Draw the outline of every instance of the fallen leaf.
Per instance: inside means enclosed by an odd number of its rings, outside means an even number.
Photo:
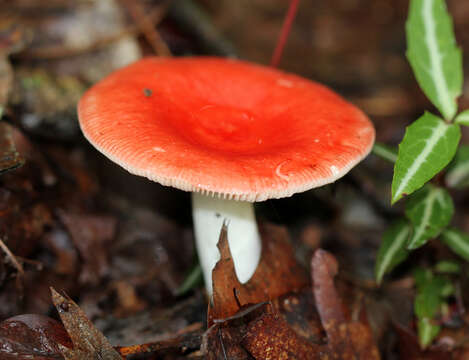
[[[346,320],[343,311],[343,306],[334,285],[334,278],[337,274],[338,270],[338,264],[336,259],[330,254],[320,249],[318,249],[314,254],[312,259],[311,266],[313,285],[313,291],[316,302],[316,306],[323,326],[327,334],[329,346],[333,348],[340,346],[343,353],[349,356],[354,353],[349,340],[349,335]]]
[[[26,42],[26,34],[18,23],[16,19],[9,14],[2,14],[0,17],[0,119],[8,101],[8,97],[13,84],[13,73],[12,68],[8,59],[9,54],[20,50],[23,48]]]
[[[66,360],[81,360],[94,359],[117,360],[122,360],[122,358],[116,350],[112,346],[101,332],[97,329],[94,326],[75,302],[62,296],[51,287],[52,300],[69,335],[73,344],[73,349],[63,348],[63,354]]]
[[[320,347],[309,342],[297,334],[282,317],[277,314],[271,313],[264,313],[257,319],[249,324],[245,335],[242,344],[255,359],[276,360],[285,360],[292,359],[305,360],[320,359]]]
[[[62,325],[55,320],[41,315],[29,314],[25,314],[10,318],[0,323],[0,358],[3,360],[32,360],[52,360],[63,359],[60,348],[71,348],[72,344],[70,338]]]
[[[199,323],[195,323],[184,329],[183,329],[182,333],[178,333],[176,337],[166,340],[159,341],[151,343],[127,346],[119,346],[115,348],[122,356],[137,355],[137,354],[141,355],[147,353],[153,353],[157,355],[161,353],[172,353],[177,354],[192,353],[200,348],[202,333],[201,329],[203,324]]]
[[[117,317],[123,317],[128,316],[131,314],[136,313],[145,309],[147,305],[146,303],[142,301],[138,295],[134,286],[128,282],[123,280],[117,280],[110,285],[115,291],[117,298],[118,307],[114,312]]]
[[[204,334],[201,347],[201,351],[208,360],[228,359],[233,360],[247,360],[253,358],[241,344],[246,333],[248,324],[269,310],[271,304],[267,303],[263,303],[255,305],[243,307],[237,314],[225,319],[216,319],[214,324]]]
[[[272,303],[292,329],[299,335],[306,339],[310,342],[317,345],[324,345],[325,341],[325,333],[321,323],[321,321],[316,309],[314,298],[310,288],[306,288],[296,293],[291,293],[272,301]]]
[[[413,332],[408,329],[397,323],[394,323],[394,327],[397,333],[399,341],[399,353],[400,355],[399,359],[404,360],[426,360],[457,359],[459,358],[453,358],[452,354],[449,348],[442,347],[433,345],[424,350],[421,349],[418,338]],[[465,360],[462,357],[461,360]]]
[[[376,360],[380,357],[370,329],[363,312],[359,321],[350,321],[346,315],[344,306],[334,285],[334,278],[338,271],[337,261],[332,255],[320,249],[314,253],[311,263],[311,274],[313,286],[313,298],[309,299],[311,308],[315,306],[319,317],[303,310],[308,320],[302,322],[295,320],[290,325],[286,319],[295,319],[292,304],[305,304],[309,301],[298,290],[308,283],[301,276],[301,269],[297,265],[290,246],[285,240],[287,235],[277,227],[264,228],[263,239],[270,239],[263,245],[269,249],[264,254],[258,269],[252,279],[245,284],[240,284],[234,272],[234,267],[227,242],[227,228],[224,224],[219,241],[220,259],[213,271],[213,305],[209,305],[208,323],[210,327],[204,338],[203,353],[210,359],[230,359],[243,360],[252,357],[256,359],[351,359]],[[327,337],[326,343],[321,336],[324,330]],[[301,310],[303,306],[297,306],[295,310]]]
[[[54,255],[57,259],[54,266],[54,270],[59,274],[69,275],[73,275],[77,272],[78,264],[78,254],[71,241],[69,234],[65,230],[57,228],[50,231],[43,236],[43,241]]]
[[[0,17],[0,55],[6,55],[17,52],[21,50],[30,42],[31,38],[31,33],[23,27],[21,23],[17,17],[5,10]]]
[[[317,249],[314,254],[311,263],[311,274],[313,285],[313,292],[316,303],[317,310],[321,319],[322,325],[327,335],[328,342],[327,349],[331,358],[344,359],[354,359],[369,360],[380,359],[379,353],[373,338],[370,328],[366,322],[350,321],[346,318],[344,311],[344,307],[340,298],[334,285],[334,278],[338,271],[338,264],[336,259],[329,253],[321,249]]]
[[[0,234],[2,234],[2,238],[12,252],[21,257],[28,257],[40,241],[47,227],[53,224],[52,214],[49,208],[41,202],[27,202],[29,195],[34,196],[26,191],[22,192],[8,189],[4,187],[0,189],[0,228]]]
[[[0,53],[0,119],[2,115],[8,101],[8,97],[12,86],[13,80],[12,68],[6,56],[2,56]]]
[[[24,164],[24,158],[20,155],[16,149],[15,144],[13,137],[13,128],[8,124],[0,121],[0,174],[9,171],[16,169]],[[2,83],[1,70],[1,59],[0,62],[0,83]],[[0,91],[0,110],[2,106],[1,89]]]
[[[212,325],[215,319],[222,319],[236,314],[240,307],[249,304],[256,304],[274,299],[284,294],[298,290],[308,285],[308,281],[305,270],[297,263],[291,246],[288,240],[288,235],[285,228],[269,224],[263,224],[260,229],[263,246],[263,250],[260,262],[256,271],[250,280],[242,285],[237,278],[229,249],[227,238],[227,225],[222,226],[218,247],[220,252],[220,258],[212,272],[213,286],[213,304],[209,305],[208,314],[208,327]]]
[[[223,359],[243,360],[248,359],[270,360],[277,359],[288,359],[309,360],[320,359],[320,346],[311,342],[306,338],[300,335],[289,325],[278,311],[276,304],[268,302],[244,307],[236,314],[226,319],[217,319],[212,327],[205,333],[201,349],[208,360]]]
[[[97,284],[101,278],[107,274],[109,270],[108,255],[108,244],[114,237],[117,222],[115,218],[110,216],[90,215],[84,215],[60,210],[58,213],[61,220],[66,227],[71,236],[74,243],[84,261],[83,267],[80,277],[80,281],[84,283]]]

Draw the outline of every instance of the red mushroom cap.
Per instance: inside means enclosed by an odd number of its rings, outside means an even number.
[[[200,192],[238,200],[255,201],[284,197],[332,182],[341,177],[369,153],[374,141],[374,128],[366,116],[358,109],[324,86],[297,76],[273,69],[236,60],[216,58],[146,58],[112,74],[91,88],[81,99],[78,108],[81,129],[87,138],[98,150],[133,174],[144,176],[159,183],[188,191]]]

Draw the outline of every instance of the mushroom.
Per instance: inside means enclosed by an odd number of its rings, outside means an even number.
[[[211,272],[219,257],[217,243],[222,223],[226,218],[229,223],[229,244],[237,276],[242,283],[246,283],[256,270],[261,254],[261,242],[252,202],[285,197],[333,182],[345,174],[370,152],[376,134],[368,118],[358,109],[324,86],[297,76],[274,69],[237,60],[208,57],[184,58],[146,58],[113,73],[87,91],[80,101],[78,107],[80,126],[86,138],[103,154],[130,172],[165,185],[192,192],[193,219],[197,249],[208,293],[212,290]]]

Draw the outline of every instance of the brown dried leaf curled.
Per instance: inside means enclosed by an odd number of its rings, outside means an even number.
[[[288,235],[285,228],[269,224],[263,224],[260,228],[263,245],[263,253],[257,269],[252,278],[245,284],[240,283],[235,273],[233,261],[229,249],[227,238],[227,227],[224,225],[221,231],[218,247],[220,252],[220,259],[212,272],[213,286],[213,305],[209,305],[208,318],[208,326],[212,325],[214,320],[227,318],[237,313],[241,305],[256,304],[274,299],[284,294],[298,290],[306,286],[309,282],[305,271],[296,261],[292,248],[288,240]]]
[[[202,343],[201,350],[205,357],[209,360],[227,359],[234,360],[252,360],[253,358],[243,346],[242,342],[246,334],[249,323],[256,320],[260,316],[267,312],[268,314],[272,311],[270,303],[262,303],[257,305],[244,307],[236,314],[228,318],[221,320],[215,320],[215,324],[208,329],[204,334]]]
[[[51,287],[52,299],[54,304],[67,331],[73,343],[73,350],[65,349],[63,353],[64,357],[68,360],[102,359],[111,360],[122,360],[122,358],[116,350],[112,346],[101,332],[97,329],[94,326],[75,302],[60,295]]]
[[[72,344],[70,339],[62,324],[50,318],[40,315],[28,314],[13,317],[3,321],[0,325],[0,358],[3,360],[32,360],[42,360],[63,359],[61,352],[60,347],[71,348]]]
[[[314,254],[311,263],[311,274],[313,285],[313,292],[316,304],[317,310],[321,319],[322,325],[327,335],[328,343],[325,347],[324,352],[329,354],[323,359],[346,359],[379,360],[380,356],[368,324],[355,321],[349,321],[344,314],[344,307],[337,291],[334,285],[334,278],[338,271],[338,264],[333,255],[321,249],[317,249]]]
[[[312,259],[311,266],[313,285],[313,292],[315,297],[316,305],[323,326],[327,334],[330,345],[335,345],[339,343],[344,339],[348,338],[348,330],[346,326],[346,320],[343,311],[343,306],[334,285],[334,278],[338,271],[338,264],[336,259],[329,253],[319,248],[314,254]]]

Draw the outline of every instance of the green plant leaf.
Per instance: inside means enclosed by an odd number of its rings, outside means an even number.
[[[461,145],[458,149],[456,154],[453,160],[448,167],[445,177],[445,181],[448,186],[454,188],[460,188],[469,185],[469,146],[465,145]]]
[[[418,267],[413,271],[413,275],[416,286],[419,289],[427,284],[432,278],[433,280],[433,274],[431,270],[422,267]]]
[[[455,253],[463,258],[467,261],[469,261],[469,236],[466,234],[456,229],[452,228],[448,228],[442,232],[442,241]]]
[[[398,155],[397,149],[395,149],[391,147],[378,142],[376,142],[373,147],[372,150],[373,153],[381,158],[386,160],[392,163],[395,163],[397,159],[397,153]]]
[[[446,298],[454,294],[455,294],[455,289],[453,285],[448,281],[446,285],[440,289],[440,295],[445,298]]]
[[[447,290],[452,288],[451,282],[443,276],[434,276],[428,271],[416,272],[418,280],[416,276],[417,291],[417,295],[414,302],[414,310],[418,320],[418,329],[419,341],[422,348],[426,348],[438,334],[440,330],[440,326],[436,323],[435,318],[441,311],[442,307],[445,303],[445,299],[451,292]]]
[[[406,248],[407,241],[410,233],[410,226],[403,218],[390,227],[384,234],[380,248],[377,257],[375,268],[376,281],[380,284],[384,275],[385,274],[390,271],[396,266],[407,258],[409,252]]]
[[[466,110],[457,115],[455,122],[461,125],[469,126],[469,110]]]
[[[426,95],[443,115],[445,119],[450,120],[455,116],[457,109],[456,99],[462,92],[463,73],[462,66],[462,52],[457,46],[454,34],[452,20],[447,10],[445,0],[411,0],[408,19],[406,24],[407,46],[407,56],[419,84]]]
[[[399,154],[394,169],[394,175],[392,183],[392,202],[393,204],[406,194],[408,195],[421,187],[448,164],[455,155],[461,135],[460,127],[456,124],[447,124],[440,118],[432,114],[427,112],[412,124],[408,126],[403,140],[399,146]]]
[[[181,285],[176,289],[175,294],[176,296],[180,296],[185,294],[199,284],[203,283],[203,278],[202,269],[199,263],[191,269],[189,273],[183,281]]]
[[[449,260],[445,260],[438,262],[435,266],[435,271],[442,274],[459,274],[461,271],[461,267],[459,263],[455,261]]]
[[[433,322],[432,319],[426,318],[418,319],[417,325],[418,327],[418,332],[419,342],[422,349],[424,349],[430,345],[435,337],[440,333],[441,327]]]
[[[413,232],[408,243],[408,249],[415,249],[425,244],[430,239],[437,237],[445,227],[449,224],[454,213],[454,205],[451,196],[445,189],[434,186],[430,184],[428,184],[410,196],[407,202],[405,211],[406,215],[413,224]]]

